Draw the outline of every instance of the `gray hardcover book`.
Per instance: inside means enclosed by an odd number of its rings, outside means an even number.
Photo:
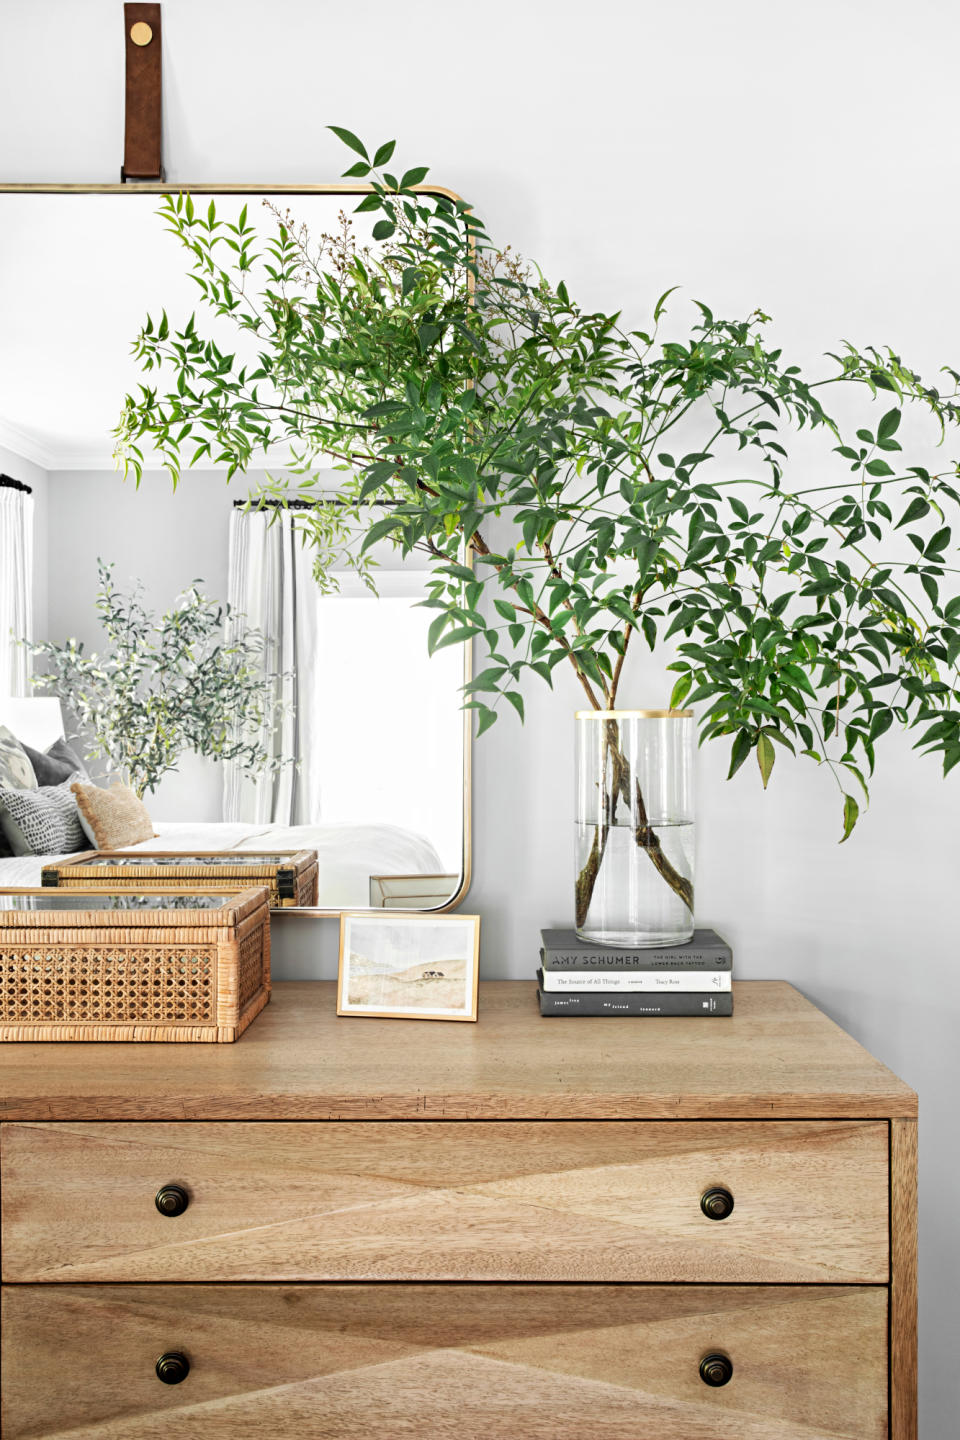
[[[547,992],[538,987],[538,997],[541,1015],[547,1017],[570,1016],[593,1017],[727,1017],[733,1014],[733,994],[673,993],[664,994],[591,992],[574,994]]]
[[[592,944],[581,939],[574,929],[542,929],[541,961],[543,969],[654,970],[660,969],[695,970],[732,970],[732,952],[730,946],[713,929],[696,929],[689,942],[682,945],[639,949],[616,948]]]

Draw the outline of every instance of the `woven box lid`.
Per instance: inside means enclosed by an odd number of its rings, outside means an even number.
[[[171,893],[152,895],[120,890],[115,893],[74,889],[63,891],[47,888],[0,889],[0,926],[20,929],[53,927],[130,928],[148,926],[232,927],[261,908],[268,909],[270,892],[266,886],[258,885],[239,891],[212,892],[203,894]]]

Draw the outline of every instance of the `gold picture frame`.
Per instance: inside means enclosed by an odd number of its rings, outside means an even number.
[[[356,910],[341,913],[337,995],[337,1016],[476,1022],[478,1009],[480,916],[473,915],[439,915],[435,913]]]

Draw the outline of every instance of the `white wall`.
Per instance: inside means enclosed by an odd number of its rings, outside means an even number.
[[[177,180],[326,181],[340,174],[344,156],[323,125],[346,124],[374,141],[399,136],[403,156],[475,201],[497,237],[536,257],[589,304],[643,308],[673,282],[731,314],[760,305],[777,317],[777,335],[804,359],[843,338],[892,344],[927,370],[960,359],[955,65],[960,41],[960,10],[947,0],[811,0],[794,8],[758,0],[593,0],[508,0],[458,7],[445,0],[356,0],[349,6],[317,6],[305,0],[166,0],[164,11],[168,175]],[[886,744],[871,811],[851,841],[839,850],[836,800],[816,772],[780,762],[767,796],[749,773],[727,787],[724,755],[707,750],[701,763],[700,915],[734,940],[740,975],[789,978],[922,1093],[922,1415],[925,1440],[953,1435],[960,1394],[960,1257],[954,1216],[960,1199],[957,945],[952,900],[957,881],[958,775],[946,783],[902,741]],[[475,883],[468,905],[483,915],[485,975],[531,975],[539,926],[570,917],[571,685],[531,693],[526,729],[506,719],[476,746]],[[4,108],[2,172],[10,179],[116,179],[122,138],[121,8],[117,0],[6,0],[0,82]],[[287,922],[276,941],[277,973],[333,974],[335,928]]]

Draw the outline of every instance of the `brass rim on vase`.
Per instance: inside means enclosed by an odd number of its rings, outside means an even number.
[[[587,719],[606,720],[622,718],[647,719],[681,719],[692,718],[694,712],[689,709],[680,709],[676,710],[666,709],[617,709],[615,710],[584,710],[575,712],[576,720]]]

